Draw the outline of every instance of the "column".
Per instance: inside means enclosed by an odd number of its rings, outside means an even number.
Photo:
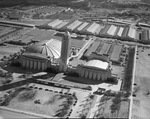
[[[29,66],[29,60],[27,58],[26,63],[26,68],[30,67]]]
[[[89,79],[92,79],[93,73],[91,70],[89,74]]]
[[[103,74],[105,73],[101,74],[101,80],[104,81],[105,80],[105,76],[104,75],[106,74]]]
[[[85,69],[81,68],[82,69],[81,72],[81,77],[84,77],[85,73]]]
[[[100,80],[101,76],[101,73],[99,72],[97,72],[97,80]]]
[[[49,60],[48,63],[48,69],[51,65],[51,62]]]
[[[42,70],[46,69],[45,68],[45,64],[46,63],[42,62]]]
[[[41,63],[42,62],[38,61],[38,70],[42,69],[41,68]]]
[[[81,68],[79,67],[77,67],[77,71],[80,76],[81,74]]]
[[[89,72],[87,69],[85,73],[85,78],[88,78]]]
[[[30,60],[30,67],[32,70],[33,66],[33,62],[34,61]]]
[[[97,73],[95,72],[93,72],[93,78],[95,81],[97,77]]]
[[[37,61],[34,61],[34,69],[38,68],[37,67]]]
[[[45,69],[47,69],[48,65],[48,61],[46,61],[45,64]]]
[[[23,62],[22,66],[25,67],[26,65],[26,59],[23,59],[22,58]]]
[[[104,78],[103,80],[104,82],[107,78],[107,73],[106,72],[102,74]]]

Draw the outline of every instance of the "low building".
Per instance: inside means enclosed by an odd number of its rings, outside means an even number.
[[[110,57],[110,59],[112,62],[113,63],[121,64],[120,63],[120,57],[122,50],[122,45],[115,45],[114,49]]]

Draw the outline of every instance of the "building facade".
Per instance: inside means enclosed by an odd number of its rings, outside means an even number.
[[[99,60],[92,60],[83,65],[78,65],[77,68],[77,72],[79,75],[79,76],[90,79],[95,80],[103,81],[107,80],[107,78],[111,77],[111,69],[110,64],[106,63],[108,62],[103,62]]]

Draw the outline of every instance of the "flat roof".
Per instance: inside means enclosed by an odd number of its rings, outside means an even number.
[[[61,28],[69,23],[68,21],[64,21],[57,26],[56,27],[57,29]]]
[[[71,24],[68,26],[66,27],[71,30],[72,30],[79,26],[82,22],[77,20],[75,21]]]
[[[104,27],[100,32],[100,34],[106,34],[107,30],[109,29],[111,25],[105,25]]]
[[[149,40],[148,35],[149,37],[148,32],[148,30],[144,30],[142,33],[142,40],[147,40],[145,41]]]
[[[115,46],[110,58],[112,61],[119,61],[120,55],[122,49],[122,45],[115,45]]]
[[[130,27],[129,29],[128,36],[132,38],[135,38],[136,30],[134,28]]]
[[[81,48],[85,43],[86,41],[85,42],[84,37],[80,36],[76,36],[78,37],[71,37],[71,47]],[[51,37],[54,39],[56,39],[62,41],[62,40],[64,36],[64,34],[62,33],[57,33],[53,36]]]
[[[128,33],[129,29],[129,27],[125,27],[122,34],[122,37],[126,37]]]
[[[76,29],[79,31],[80,31],[88,25],[90,23],[85,22]]]
[[[117,27],[113,25],[111,25],[107,32],[107,34],[112,35],[114,35],[116,30],[117,30]]]
[[[122,34],[124,29],[123,27],[120,27],[118,31],[117,35],[121,37]]]
[[[87,51],[85,54],[85,56],[90,56],[91,53],[96,51],[96,50],[100,44],[102,42],[98,41],[95,41],[92,45]]]
[[[53,21],[49,23],[48,22],[48,26],[54,27],[58,25],[64,21],[57,19]]]
[[[105,43],[104,43],[100,51],[98,52],[97,53],[97,54],[104,55],[104,54],[107,55],[109,50],[111,46],[111,44]]]
[[[99,32],[105,27],[100,25],[98,29],[96,30],[96,34],[97,34],[101,33]]]
[[[88,32],[95,33],[96,31],[100,26],[99,24],[95,23],[93,23],[87,30]]]

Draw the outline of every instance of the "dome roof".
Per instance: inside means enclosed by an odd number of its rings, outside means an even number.
[[[108,62],[104,62],[100,60],[92,60],[88,61],[85,65],[85,66],[98,68],[106,70],[107,69],[109,65]]]
[[[61,41],[54,39],[50,39],[52,40],[47,40],[41,41],[35,44],[28,47],[26,51],[26,52],[31,53],[37,53],[51,57],[56,58],[60,58],[61,52]]]

